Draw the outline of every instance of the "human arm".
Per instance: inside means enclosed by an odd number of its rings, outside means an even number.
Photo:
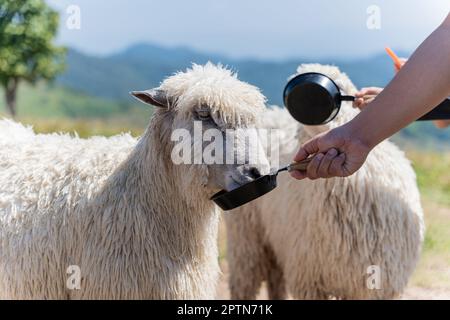
[[[312,179],[322,177],[347,176],[352,174],[361,167],[370,151],[379,143],[431,110],[450,94],[450,13],[443,23],[423,42],[384,90],[365,108],[352,120],[346,124],[314,138],[303,145],[293,160],[300,161],[311,155],[317,154],[311,162],[305,172],[295,171],[291,173],[294,178],[301,179],[308,177]]]

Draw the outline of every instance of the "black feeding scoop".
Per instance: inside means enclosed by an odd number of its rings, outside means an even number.
[[[280,171],[305,170],[311,159],[309,158],[306,160],[283,167],[279,169],[274,173],[262,176],[254,180],[228,192],[223,190],[213,195],[211,198],[216,204],[224,210],[230,210],[236,208],[264,195],[277,187],[277,176]]]
[[[285,87],[283,94],[283,98],[284,104],[293,118],[306,125],[320,125],[329,122],[335,118],[340,109],[342,101],[353,101],[355,97],[341,94],[340,89],[334,81],[325,75],[320,73],[311,72],[300,74],[291,78]],[[431,111],[417,120],[429,120],[450,119],[450,99],[446,99]]]

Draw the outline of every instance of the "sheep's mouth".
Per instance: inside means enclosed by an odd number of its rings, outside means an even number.
[[[229,178],[231,179],[231,183],[226,186],[225,191],[229,192],[242,186],[251,182],[255,180],[255,179],[249,176],[242,176],[246,178],[245,181],[239,180],[230,175]]]
[[[226,185],[225,191],[229,192],[237,188],[238,188],[244,184],[238,181],[234,178],[231,176],[230,175],[231,182]]]

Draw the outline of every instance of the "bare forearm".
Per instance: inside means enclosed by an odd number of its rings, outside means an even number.
[[[354,119],[345,126],[371,148],[432,109],[444,99],[450,95],[450,14],[444,23],[429,36],[416,51],[387,87],[383,90],[375,100],[371,103]]]

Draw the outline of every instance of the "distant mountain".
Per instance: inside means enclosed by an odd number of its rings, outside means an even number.
[[[259,87],[268,99],[269,104],[282,105],[282,91],[288,77],[295,72],[299,64],[312,62],[335,65],[348,74],[357,87],[370,86],[383,86],[390,81],[393,75],[393,68],[392,61],[384,52],[368,58],[355,60],[319,59],[298,59],[280,62],[244,59],[232,59],[222,55],[204,53],[185,48],[168,48],[147,44],[137,44],[119,53],[104,57],[95,57],[86,55],[73,49],[69,50],[67,58],[67,71],[56,80],[58,84],[73,90],[93,96],[115,100],[120,100],[128,103],[133,99],[129,96],[128,91],[139,89],[145,89],[158,86],[163,79],[177,71],[186,69],[193,63],[203,64],[209,61],[225,65],[238,72],[239,78]],[[437,130],[429,123],[416,123],[403,130],[399,136],[399,140],[419,142],[423,146],[427,144],[440,145],[445,141],[448,149],[450,135],[449,130]],[[399,52],[399,56],[408,56],[408,54]]]
[[[370,58],[353,61],[345,61],[329,59],[323,60],[299,59],[282,62],[276,62],[256,60],[237,60],[214,54],[205,54],[185,48],[167,48],[146,44],[139,44],[129,48],[122,52],[102,58],[88,56],[72,49],[68,53],[67,61],[68,67],[67,72],[58,79],[59,83],[70,88],[83,91],[93,95],[111,98],[128,99],[128,92],[140,88],[147,88],[156,86],[167,76],[179,70],[184,70],[193,63],[205,64],[208,60],[217,63],[221,63],[237,71],[240,78],[261,88],[271,104],[281,104],[281,94],[287,78],[294,73],[300,63],[315,62],[337,65],[350,76],[357,86],[382,86],[389,81],[393,74],[392,62],[386,54],[381,54]]]

